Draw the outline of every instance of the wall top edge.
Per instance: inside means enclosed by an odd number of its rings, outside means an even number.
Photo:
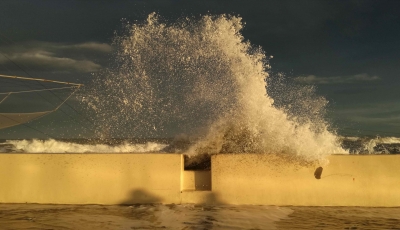
[[[133,153],[127,152],[112,152],[98,153],[94,152],[84,153],[21,153],[9,152],[7,153],[0,153],[0,155],[171,155],[178,156],[183,155],[180,153],[171,153],[155,152],[141,153],[137,153],[131,152]]]

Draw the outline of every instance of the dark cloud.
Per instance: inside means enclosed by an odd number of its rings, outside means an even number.
[[[381,78],[377,76],[371,76],[367,74],[363,73],[364,74],[358,74],[350,76],[345,76],[325,77],[318,77],[314,75],[303,76],[295,78],[294,80],[300,83],[305,84],[335,84],[344,84],[362,82],[367,82],[380,80]]]
[[[24,42],[22,43],[18,43],[8,46],[0,46],[0,63],[8,70],[18,70],[22,67],[25,67],[33,71],[49,71],[90,72],[97,72],[102,66],[92,60],[95,55],[102,55],[110,53],[112,50],[111,46],[107,44],[94,42],[90,42],[75,44],[54,43],[48,42]]]

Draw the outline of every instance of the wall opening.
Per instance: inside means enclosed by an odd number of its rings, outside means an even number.
[[[211,156],[207,154],[198,155],[193,157],[184,156],[184,168],[182,178],[182,191],[210,191],[212,187],[211,184]]]

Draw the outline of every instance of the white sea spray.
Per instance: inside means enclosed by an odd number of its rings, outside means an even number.
[[[99,135],[103,137],[125,136],[144,137],[169,137],[184,134],[192,140],[191,145],[184,152],[189,155],[223,153],[264,153],[289,154],[302,157],[308,160],[319,160],[332,153],[347,153],[342,148],[335,133],[329,130],[329,123],[323,119],[323,113],[326,102],[321,96],[311,100],[300,95],[312,95],[312,89],[306,87],[287,92],[281,97],[299,101],[286,106],[278,105],[266,91],[270,71],[269,60],[262,49],[253,45],[241,35],[243,24],[240,17],[225,15],[206,15],[199,18],[183,18],[175,22],[169,22],[152,12],[144,22],[126,23],[123,31],[115,36],[114,44],[116,52],[110,67],[95,75],[93,83],[84,101],[94,112]]]

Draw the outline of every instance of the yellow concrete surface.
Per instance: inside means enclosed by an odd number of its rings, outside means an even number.
[[[314,172],[319,165],[300,166],[292,159],[260,154],[221,154],[212,156],[211,171],[183,171],[183,156],[179,154],[122,154],[118,153],[104,154],[24,154],[8,153],[0,155],[0,203],[26,203],[81,204],[123,204],[146,203],[192,203],[225,204],[284,205],[317,206],[400,206],[400,155],[333,155],[328,158],[329,164],[323,166],[321,179],[315,179]]]
[[[212,205],[217,204],[219,203],[218,196],[214,193],[212,191],[200,190],[199,191],[193,190],[183,190],[181,194],[181,201],[184,205],[185,203],[198,204],[208,204]]]
[[[309,206],[400,206],[400,155],[333,155],[329,157],[329,164],[323,167],[322,177],[318,180],[314,176],[314,172],[318,165],[304,167],[291,163],[284,159],[270,155],[254,154],[220,154],[212,157],[212,191],[219,195],[221,202],[231,204],[249,204]]]
[[[0,154],[0,203],[42,203],[65,204],[121,204],[144,203],[180,203],[182,156],[178,154],[121,154],[113,153],[111,154]]]
[[[190,170],[188,171],[183,171],[182,182],[182,190],[211,190],[211,171],[207,170],[208,171],[194,171]]]

